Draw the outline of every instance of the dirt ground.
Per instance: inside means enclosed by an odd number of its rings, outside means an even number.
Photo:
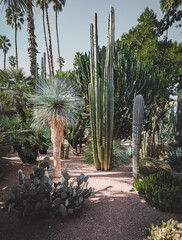
[[[143,200],[138,196],[137,192],[132,192],[128,191],[132,188],[132,166],[131,164],[121,167],[115,168],[111,171],[106,172],[100,171],[96,171],[93,166],[83,164],[81,161],[82,157],[78,157],[71,155],[69,160],[62,160],[62,167],[66,162],[68,166],[68,171],[74,179],[81,173],[89,176],[89,186],[94,187],[94,192],[89,199],[85,200],[84,206],[79,213],[68,217],[42,218],[37,219],[32,222],[27,224],[16,217],[4,212],[0,211],[0,240],[38,240],[42,239],[47,240],[100,240],[144,240],[144,229],[152,224],[156,224],[163,219],[167,220],[171,218],[182,222],[182,215],[165,213],[151,207]],[[15,154],[7,156],[6,160],[1,163],[7,171],[3,178],[0,178],[0,207],[2,208],[3,203],[10,197],[10,185],[18,183],[17,174],[18,169],[22,169],[26,176],[29,176],[32,170],[32,165],[24,165]],[[50,150],[46,156],[52,156],[52,152]]]

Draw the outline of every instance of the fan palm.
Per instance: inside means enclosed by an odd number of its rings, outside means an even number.
[[[12,110],[16,111],[17,115],[19,115],[20,119],[21,128],[23,128],[23,125],[26,121],[26,116],[25,112],[27,108],[27,94],[32,93],[32,92],[34,85],[30,77],[26,78],[24,73],[21,68],[20,70],[13,69],[9,69],[5,71],[0,71],[1,86],[0,90],[4,89],[0,93],[0,108],[6,110]]]
[[[6,18],[7,24],[12,26],[12,28],[15,28],[15,44],[16,60],[16,65],[18,71],[18,57],[17,40],[17,30],[20,29],[21,31],[21,26],[24,22],[24,19],[22,11],[17,7],[13,5],[12,5],[7,9],[6,10]]]
[[[59,69],[61,72],[61,61],[60,52],[59,41],[58,28],[57,17],[58,13],[62,11],[62,9],[65,4],[66,0],[51,0],[49,1],[53,2],[53,8],[55,13],[55,17],[56,33],[57,41],[58,55]]]
[[[69,125],[75,123],[77,115],[79,111],[79,108],[82,103],[82,99],[78,96],[73,85],[69,81],[62,79],[56,78],[40,82],[37,87],[35,94],[32,95],[30,100],[34,105],[34,120],[33,127],[41,127],[49,124],[51,131],[51,140],[53,144],[53,152],[55,172],[55,177],[60,177],[61,173],[61,165],[60,156],[61,144],[63,136],[64,126],[65,124]]]
[[[4,71],[6,68],[6,55],[9,49],[10,46],[11,48],[11,44],[9,39],[5,36],[0,35],[0,49],[2,49],[4,54]]]

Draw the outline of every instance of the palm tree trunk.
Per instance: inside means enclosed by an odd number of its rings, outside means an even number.
[[[61,177],[61,157],[60,159],[61,153],[61,143],[63,138],[63,134],[64,128],[63,122],[57,122],[55,119],[55,121],[51,123],[51,140],[53,144],[53,151],[54,163],[55,173],[55,177]]]
[[[4,72],[6,69],[6,53],[4,51]]]
[[[45,9],[44,11],[45,7],[43,7],[42,11],[43,25],[44,36],[46,48],[48,61],[49,70],[49,74],[51,77],[51,71],[50,60],[49,51],[48,47],[46,34],[45,23]]]
[[[15,46],[16,60],[16,67],[18,71],[18,56],[17,43],[17,28],[15,25]],[[15,24],[16,26],[16,23]]]
[[[55,18],[56,32],[57,41],[58,55],[59,67],[61,73],[61,67],[60,54],[59,40],[58,30],[57,17],[57,11],[55,11]]]
[[[30,72],[33,77],[36,78],[36,74],[37,52],[38,52],[36,46],[37,48],[37,44],[35,39],[36,37],[34,33],[35,29],[34,22],[32,6],[29,6],[27,9],[27,26],[28,36],[29,46],[28,50],[30,59]]]
[[[168,28],[165,33],[165,39],[167,42],[168,36]]]
[[[50,27],[49,20],[48,11],[48,7],[46,5],[45,0],[44,1],[44,3],[46,7],[45,6],[46,16],[47,26],[48,30],[49,42],[49,48],[50,56],[51,70],[52,74],[50,75],[54,76],[54,69],[53,62],[52,47],[51,36]]]

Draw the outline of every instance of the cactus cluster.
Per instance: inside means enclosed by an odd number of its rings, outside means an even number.
[[[181,88],[178,94],[178,98],[177,111],[176,128],[176,134],[177,132],[176,140],[179,148],[180,146],[182,149],[182,90]]]
[[[91,124],[93,140],[93,151],[96,169],[106,170],[110,170],[110,164],[112,155],[113,139],[114,113],[114,76],[113,68],[114,46],[114,8],[112,7],[109,15],[108,24],[108,39],[107,48],[103,47],[102,49],[101,56],[99,56],[98,38],[97,27],[97,15],[95,12],[94,20],[94,24],[91,24],[90,31],[90,70],[91,82],[89,85],[89,100],[90,108]],[[99,58],[101,58],[101,66],[99,66]]]
[[[153,157],[159,159],[159,155],[160,156],[165,154],[165,142],[167,139],[167,135],[164,128],[163,122],[161,119],[160,123],[157,122],[154,116],[152,119],[152,126],[150,130],[142,132],[142,143],[141,154],[141,158],[149,157]]]
[[[49,169],[49,158],[47,157],[37,166],[33,166],[33,173],[30,174],[30,178],[26,178],[21,170],[18,171],[19,185],[12,185],[11,190],[11,198],[5,202],[4,210],[10,212],[16,212],[21,217],[25,217],[28,219],[38,214],[45,213],[56,216],[59,215],[66,216],[70,213],[77,211],[83,206],[83,202],[84,198],[88,198],[94,190],[91,188],[87,189],[88,183],[88,177],[85,177],[82,173],[77,179],[77,185],[74,187],[72,182],[69,186],[68,181],[71,177],[66,170],[67,166],[65,164],[64,170],[62,173],[62,177],[60,182],[54,184],[54,187],[52,187],[52,182],[48,175],[47,169]]]

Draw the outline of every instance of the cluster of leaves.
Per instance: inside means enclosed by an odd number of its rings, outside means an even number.
[[[128,149],[121,145],[121,143],[118,139],[118,141],[114,141],[113,146],[113,151],[111,163],[111,167],[116,167],[121,165],[128,164],[130,161],[130,156],[131,152],[130,149]],[[94,163],[93,154],[92,146],[92,142],[90,142],[86,147],[84,151],[84,158],[83,162],[88,164],[92,164]]]
[[[47,157],[37,166],[33,166],[33,173],[30,174],[30,178],[26,178],[21,170],[18,171],[19,179],[19,185],[12,185],[11,190],[11,198],[6,201],[5,204],[4,211],[13,212],[17,213],[19,217],[25,218],[29,220],[34,216],[44,213],[53,216],[60,216],[58,215],[67,216],[70,212],[70,214],[79,210],[83,205],[84,199],[89,197],[94,190],[91,188],[87,189],[88,183],[88,177],[84,177],[84,173],[77,177],[77,185],[73,186],[73,183],[69,184],[68,181],[71,177],[66,170],[67,166],[65,165],[62,173],[62,177],[60,182],[54,184],[53,188],[51,179],[47,176],[46,172],[49,168],[49,158]]]
[[[182,213],[182,181],[178,177],[174,177],[170,175],[162,174],[155,173],[143,178],[142,181],[138,180],[134,183],[134,186],[138,192],[140,196],[146,200],[151,206],[161,210],[169,212]]]
[[[178,148],[176,150],[168,153],[166,158],[165,158],[168,162],[171,167],[174,171],[181,172],[182,170],[182,149]]]
[[[155,226],[152,223],[151,228],[146,229],[146,233],[147,237],[146,240],[161,240],[165,239],[166,240],[170,240],[181,239],[182,237],[182,224],[175,220],[171,219],[166,222],[167,221],[162,221],[159,225]]]

